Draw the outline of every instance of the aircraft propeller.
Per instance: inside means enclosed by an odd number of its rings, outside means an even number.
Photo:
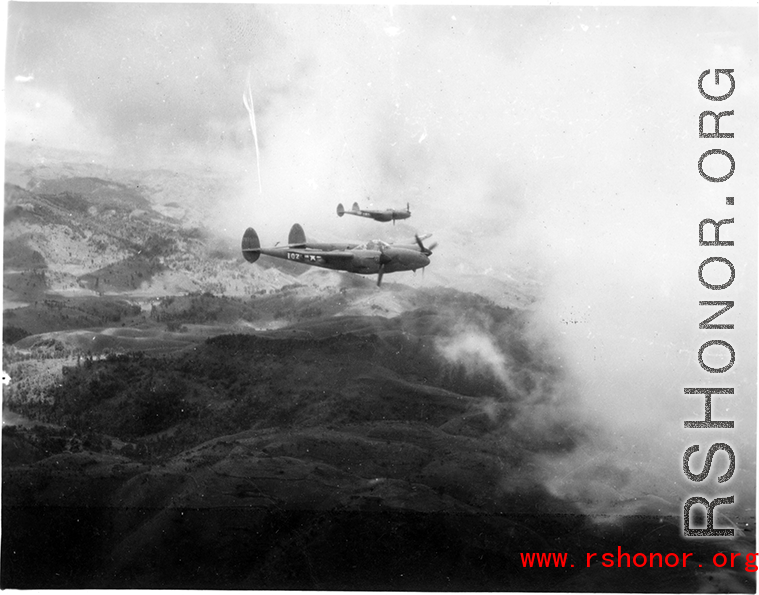
[[[435,242],[427,249],[423,244],[421,238],[417,235],[415,235],[416,242],[419,247],[421,252],[427,256],[430,256],[438,244]]]
[[[384,269],[385,265],[391,263],[392,259],[384,253],[384,246],[380,245],[379,265],[377,286],[380,287],[381,283],[384,273]]]
[[[379,250],[380,250],[379,261],[378,276],[377,285],[380,286],[385,272],[385,267],[393,261],[393,257],[385,253],[385,245],[380,245]],[[437,242],[435,242],[428,247],[425,247],[421,238],[417,235],[415,235],[415,240],[421,253],[429,257],[437,246]]]

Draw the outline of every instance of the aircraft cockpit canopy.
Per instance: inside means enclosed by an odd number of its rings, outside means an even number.
[[[357,249],[362,250],[378,250],[380,251],[390,247],[391,245],[381,240],[369,240],[364,244],[357,247]]]

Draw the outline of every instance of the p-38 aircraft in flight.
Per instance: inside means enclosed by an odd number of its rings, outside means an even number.
[[[329,243],[307,242],[302,226],[296,223],[291,227],[287,245],[265,248],[261,247],[258,235],[253,228],[247,228],[242,239],[242,255],[250,263],[256,262],[261,254],[313,266],[362,274],[378,274],[377,286],[381,286],[383,274],[404,271],[415,271],[428,266],[434,245],[429,248],[425,247],[422,238],[415,236],[415,244],[390,244],[377,239],[363,243]]]
[[[338,204],[337,209],[337,215],[341,217],[345,214],[348,214],[363,217],[371,218],[377,221],[385,222],[390,221],[400,220],[409,218],[411,215],[408,202],[405,210],[388,209],[380,210],[374,210],[360,209],[358,203],[355,201],[350,211],[344,209],[342,203]]]

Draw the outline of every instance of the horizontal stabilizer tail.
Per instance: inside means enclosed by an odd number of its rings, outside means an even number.
[[[242,254],[246,261],[253,263],[257,261],[260,256],[260,242],[257,234],[253,228],[248,228],[245,232],[242,239]]]

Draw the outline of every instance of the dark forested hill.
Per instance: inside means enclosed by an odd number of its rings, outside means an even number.
[[[427,305],[393,317],[363,316],[316,317],[271,331],[219,335],[172,352],[152,355],[137,351],[103,358],[82,358],[38,398],[11,403],[16,410],[47,425],[9,427],[4,430],[4,480],[3,587],[20,587],[456,590],[591,590],[653,585],[664,591],[694,590],[708,578],[699,569],[620,569],[613,575],[579,567],[587,552],[612,550],[618,542],[633,551],[682,551],[677,519],[642,515],[600,524],[577,505],[552,494],[544,485],[540,459],[572,452],[593,433],[593,424],[567,426],[562,413],[570,408],[551,387],[563,382],[549,349],[536,350],[528,339],[524,313],[497,307],[479,297],[448,290],[424,296]],[[519,552],[567,552],[579,568],[523,569]],[[750,589],[748,574],[728,574],[731,589]],[[698,561],[707,559],[715,546],[690,546]],[[555,413],[536,420],[547,401]],[[455,353],[450,338],[471,348]],[[35,561],[43,555],[50,562],[42,568]]]

